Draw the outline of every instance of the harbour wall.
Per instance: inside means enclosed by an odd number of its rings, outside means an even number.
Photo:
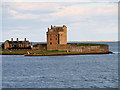
[[[81,46],[73,45],[67,44],[69,45],[58,45],[58,49],[57,47],[58,51],[64,51],[77,52],[109,52],[109,46],[108,45],[104,45],[100,46],[101,45],[97,46]]]
[[[73,52],[109,52],[109,46],[107,45],[103,45],[105,46],[70,46],[70,51]]]

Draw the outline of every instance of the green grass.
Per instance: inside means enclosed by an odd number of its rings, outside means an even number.
[[[105,46],[105,44],[101,44],[89,43],[79,43],[74,45],[81,46]]]
[[[12,53],[10,54],[15,53],[26,53],[23,51],[11,51],[13,52],[8,51],[4,51],[1,53]]]

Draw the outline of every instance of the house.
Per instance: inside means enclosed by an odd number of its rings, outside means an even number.
[[[13,38],[11,38],[11,41],[7,40],[4,42],[4,49],[31,49],[31,47],[30,42],[26,40],[26,37],[24,41],[20,41],[19,42],[18,37],[16,41],[13,41]]]

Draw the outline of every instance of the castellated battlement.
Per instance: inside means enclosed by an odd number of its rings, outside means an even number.
[[[48,28],[48,32],[65,32],[66,31],[67,33],[67,27],[64,25],[60,27],[61,26],[52,26],[51,24],[51,28]]]

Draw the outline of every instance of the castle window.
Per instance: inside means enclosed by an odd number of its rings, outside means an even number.
[[[57,41],[57,38],[56,39]]]
[[[52,38],[49,39],[52,40]]]
[[[50,45],[52,45],[52,42],[50,42]]]

